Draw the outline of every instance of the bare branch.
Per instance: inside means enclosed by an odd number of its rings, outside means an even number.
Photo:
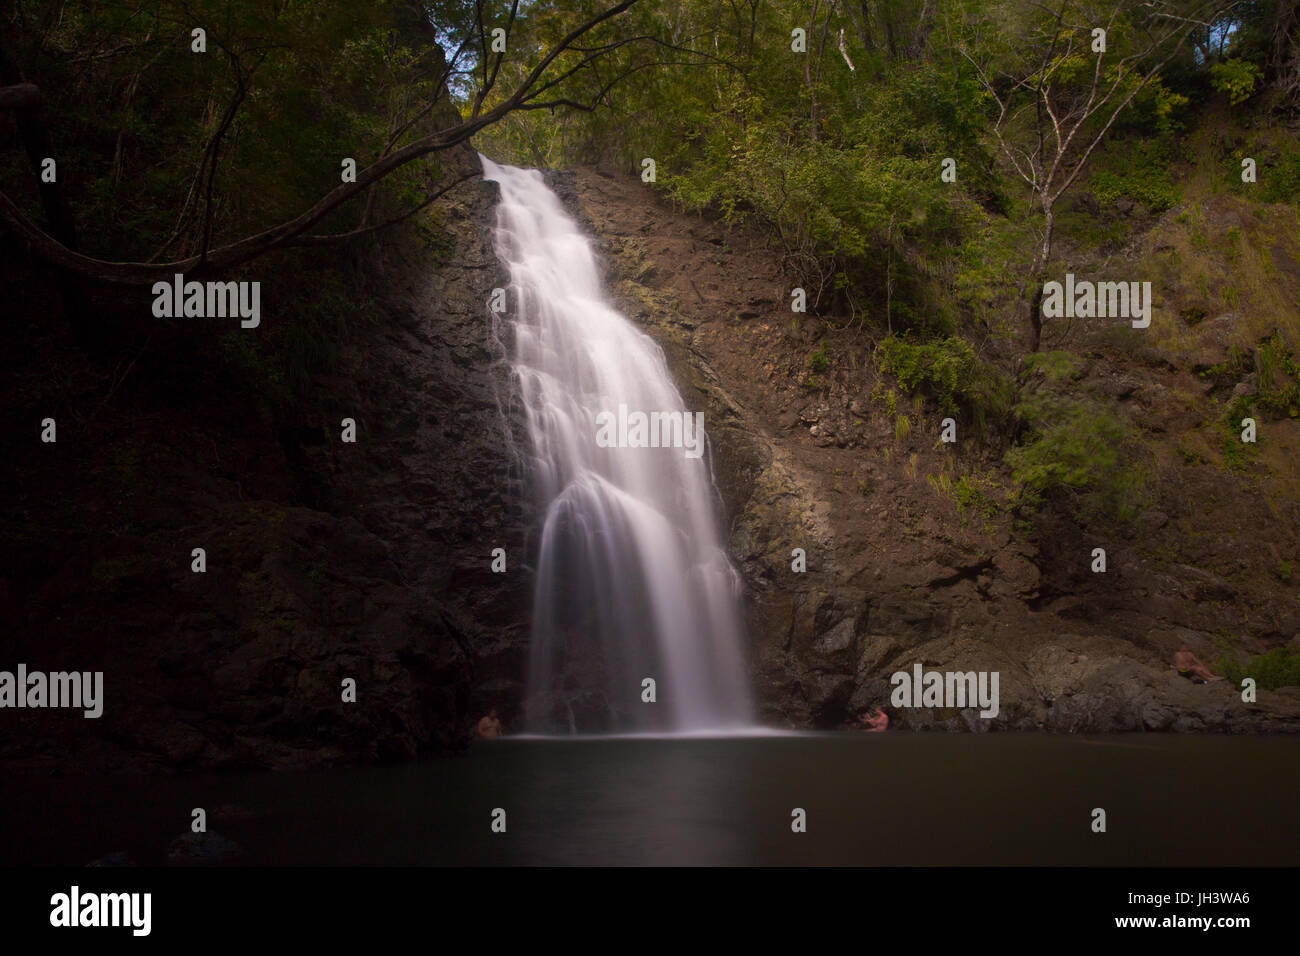
[[[345,233],[299,236],[286,242],[285,246],[300,246],[327,245],[347,241],[388,228],[414,216],[460,184],[469,180],[481,177],[481,171],[475,171],[463,175],[429,196],[418,205],[395,217],[381,223],[356,229]]]
[[[34,254],[67,271],[103,282],[132,285],[147,284],[178,272],[224,272],[303,236],[325,216],[395,170],[420,157],[465,143],[477,133],[518,109],[557,105],[582,106],[561,100],[549,105],[535,102],[541,90],[553,84],[536,85],[554,61],[582,36],[634,5],[639,0],[622,0],[574,28],[552,48],[503,102],[477,116],[420,137],[378,159],[357,173],[355,180],[333,188],[300,214],[261,232],[198,255],[170,262],[116,262],[94,258],[74,251],[41,229],[6,195],[0,191],[0,220],[27,242]]]

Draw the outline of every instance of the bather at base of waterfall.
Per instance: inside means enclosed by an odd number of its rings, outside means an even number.
[[[479,720],[476,726],[475,735],[477,739],[494,739],[502,736],[502,724],[498,716],[497,710],[494,706],[490,712]]]
[[[858,720],[867,732],[883,732],[887,731],[890,723],[889,716],[882,707],[875,707],[859,716]]]

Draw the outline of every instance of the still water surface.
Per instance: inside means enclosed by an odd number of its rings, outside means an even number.
[[[246,864],[549,865],[585,864],[862,865],[1072,865],[1295,864],[1300,861],[1300,830],[1294,824],[1300,785],[1300,738],[1142,735],[1083,737],[1014,734],[954,735],[902,734],[798,734],[711,739],[651,738],[507,739],[479,744],[468,755],[407,766],[272,774],[97,778],[8,776],[0,784],[0,864],[80,864],[123,850],[141,864],[162,863],[167,842],[187,831],[192,807],[207,808],[210,828],[244,847]],[[807,833],[791,833],[792,809],[807,811]],[[490,831],[493,809],[506,809],[507,833]],[[1091,832],[1092,809],[1107,813],[1107,833]]]

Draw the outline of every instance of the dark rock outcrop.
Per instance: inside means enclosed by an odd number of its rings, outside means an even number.
[[[430,244],[411,231],[389,233],[366,253],[378,321],[342,331],[341,359],[305,400],[268,415],[254,395],[215,388],[206,381],[168,381],[188,346],[180,337],[158,370],[149,351],[110,405],[92,388],[79,398],[59,397],[60,441],[5,486],[29,525],[8,525],[9,553],[0,571],[6,654],[0,666],[104,671],[104,714],[94,721],[66,711],[10,711],[0,759],[13,769],[272,768],[399,760],[463,747],[478,716],[495,704],[510,723],[520,698],[530,589],[524,537],[529,518],[506,436],[509,421],[496,341],[486,306],[491,290],[506,283],[490,245],[495,185],[474,179],[459,186],[429,213]],[[55,392],[32,371],[32,382],[18,381],[16,422],[39,421]],[[96,378],[92,360],[73,349],[56,358],[29,350],[30,363],[63,361],[70,377]],[[468,148],[438,156],[444,182],[479,168],[477,156]],[[490,573],[492,549],[507,549],[508,574]],[[206,549],[206,572],[191,571],[191,549]],[[355,422],[356,443],[341,441],[344,418]],[[207,355],[183,360],[199,371],[212,364]],[[293,323],[293,315],[276,312],[263,323]],[[344,701],[344,681],[355,681],[355,702]],[[35,280],[12,276],[19,289]]]

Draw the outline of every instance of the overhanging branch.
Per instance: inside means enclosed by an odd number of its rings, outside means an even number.
[[[314,204],[296,216],[256,234],[194,256],[167,262],[124,262],[99,259],[76,252],[35,224],[7,195],[0,191],[0,221],[18,236],[27,241],[34,254],[61,269],[93,280],[122,285],[145,285],[177,273],[223,273],[278,248],[296,244],[317,244],[318,237],[301,238],[325,216],[397,169],[418,158],[465,143],[478,132],[519,109],[540,105],[534,101],[551,83],[535,88],[552,63],[586,33],[634,5],[639,0],[623,0],[571,30],[529,73],[510,96],[495,107],[452,126],[421,137],[376,159],[371,165],[357,171],[355,181],[343,183],[321,196]]]

